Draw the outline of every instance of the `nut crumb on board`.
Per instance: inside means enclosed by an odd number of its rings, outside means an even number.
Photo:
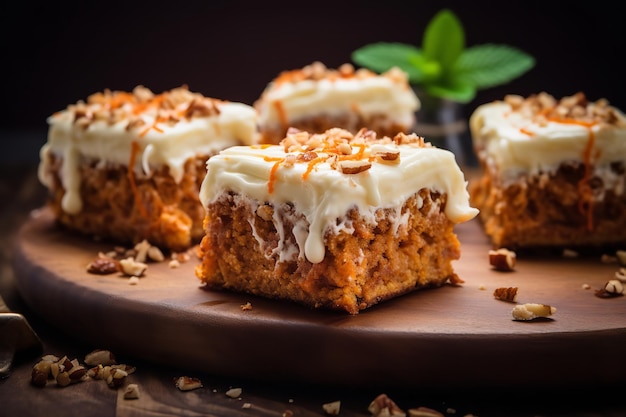
[[[517,287],[501,287],[495,289],[493,295],[496,299],[509,302],[514,302],[517,295],[518,289]]]
[[[175,387],[182,391],[189,391],[204,387],[200,379],[194,377],[184,376],[180,376],[182,377],[174,378]]]
[[[512,315],[514,320],[519,321],[527,321],[536,319],[541,318],[546,318],[552,315],[556,312],[556,308],[552,306],[544,304],[532,303],[526,303],[524,304],[519,304],[514,307],[512,311]]]
[[[512,271],[515,269],[516,261],[516,254],[515,252],[505,248],[501,248],[496,250],[489,250],[488,254],[489,256],[489,262],[492,267],[496,270],[506,272]]]
[[[406,416],[406,414],[393,400],[383,393],[379,395],[370,403],[368,407],[368,411],[375,417],[379,417]]]
[[[335,401],[331,402],[322,404],[322,407],[326,414],[335,416],[339,415],[340,410],[341,406],[341,401]]]
[[[595,295],[600,298],[610,298],[614,297],[623,296],[624,288],[622,282],[618,279],[614,279],[607,281],[603,287],[595,292]]]

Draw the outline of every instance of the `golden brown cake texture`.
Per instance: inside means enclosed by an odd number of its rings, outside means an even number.
[[[202,260],[195,273],[208,289],[237,291],[274,299],[289,300],[309,307],[343,311],[353,315],[380,302],[419,289],[463,282],[453,270],[452,262],[460,257],[460,244],[453,230],[454,226],[475,216],[477,211],[469,207],[465,180],[451,153],[432,147],[420,137],[400,133],[393,138],[377,136],[374,132],[363,130],[355,135],[343,129],[332,129],[322,134],[313,134],[293,129],[279,145],[232,147],[211,158],[200,197],[206,207],[205,234],[200,247]]]
[[[470,183],[471,203],[480,210],[479,218],[494,247],[523,248],[596,248],[626,245],[626,120],[621,111],[612,106],[604,99],[589,101],[583,92],[557,99],[546,92],[525,97],[510,95],[502,100],[479,106],[470,118],[470,127],[482,173],[480,177]]]
[[[321,62],[317,61],[298,69],[284,71],[270,82],[254,105],[259,113],[259,128],[262,143],[277,143],[285,137],[288,129],[292,127],[313,133],[321,133],[332,128],[342,128],[355,133],[364,127],[375,131],[382,136],[393,136],[399,132],[408,133],[412,131],[415,121],[415,113],[421,104],[409,84],[407,75],[397,67],[381,74],[377,74],[365,68],[356,70],[351,64],[344,64],[337,69],[329,68]]]
[[[86,102],[80,101],[53,115],[48,120],[50,126],[47,144],[42,147],[39,174],[41,181],[49,190],[48,206],[52,209],[58,223],[71,231],[124,244],[134,244],[143,240],[167,250],[183,251],[200,242],[204,232],[202,225],[204,210],[197,196],[206,171],[206,159],[226,146],[256,142],[255,111],[249,106],[206,97],[183,86],[157,95],[141,85],[131,92],[107,90],[90,95]]]

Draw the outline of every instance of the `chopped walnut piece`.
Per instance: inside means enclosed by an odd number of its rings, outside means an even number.
[[[84,359],[85,364],[91,366],[102,365],[104,366],[117,364],[116,359],[114,354],[108,350],[100,349],[96,349],[86,355]]]
[[[501,248],[496,250],[489,250],[489,259],[490,265],[494,267],[495,270],[507,272],[514,270],[516,263],[516,253],[512,251],[505,248]]]
[[[369,170],[371,167],[371,163],[366,160],[344,160],[339,162],[339,166],[342,173],[347,174],[357,174]]]
[[[148,241],[144,239],[144,240],[138,243],[134,246],[135,251],[136,249],[136,254],[134,258],[136,262],[145,263],[147,259],[147,255],[148,251],[151,246],[149,242]]]
[[[163,253],[159,247],[155,246],[150,246],[147,252],[147,258],[153,261],[158,262],[164,261],[165,257]]]
[[[518,291],[518,287],[501,287],[495,289],[493,295],[496,299],[509,302],[514,302]]]
[[[615,274],[615,279],[616,279],[623,283],[626,283],[626,268],[620,268]]]
[[[135,261],[131,256],[127,258],[119,261],[123,274],[129,276],[134,276],[138,277],[144,275],[148,267],[148,265],[142,262]]]
[[[368,411],[375,417],[403,417],[407,415],[403,410],[399,408],[395,402],[384,393],[379,395],[372,401],[368,407]]]
[[[175,380],[175,385],[179,390],[184,391],[188,391],[200,388],[204,387],[203,386],[202,382],[197,378],[185,376],[181,376]]]
[[[227,390],[225,394],[229,397],[233,398],[237,398],[241,396],[242,392],[242,388],[229,388],[231,389]]]
[[[512,312],[513,319],[519,321],[524,321],[533,320],[539,318],[545,318],[550,316],[556,312],[556,308],[548,305],[542,304],[530,303],[516,305],[513,309]]]
[[[341,403],[341,401],[332,401],[334,402],[324,403],[322,407],[326,414],[335,416],[339,415]]]
[[[626,266],[626,250],[617,250],[615,255],[618,261],[621,266]]]
[[[622,296],[624,291],[623,283],[618,279],[613,279],[606,282],[603,288],[595,292],[595,295],[601,298],[608,298]]]
[[[252,306],[250,302],[246,302],[246,303],[240,306],[242,311],[248,311],[252,310]]]
[[[140,393],[139,388],[137,384],[132,384],[132,383],[127,385],[124,391],[123,398],[126,399],[138,399],[140,395]]]
[[[106,275],[122,271],[121,270],[121,267],[118,261],[104,254],[100,253],[96,259],[87,265],[87,272],[93,274],[102,275]]]

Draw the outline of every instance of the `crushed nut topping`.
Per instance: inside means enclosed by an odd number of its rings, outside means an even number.
[[[308,164],[307,169],[302,178],[306,179],[310,172],[316,169],[316,165],[327,162],[331,169],[337,170],[346,175],[356,175],[371,169],[374,163],[395,164],[400,163],[400,151],[396,145],[406,145],[421,148],[431,148],[432,144],[424,141],[423,137],[413,134],[399,133],[392,138],[386,136],[377,138],[376,132],[364,128],[355,134],[347,130],[339,128],[332,128],[323,133],[311,133],[299,130],[292,127],[288,131],[286,136],[280,143],[287,155],[283,158],[268,158],[268,162],[274,162],[273,172],[280,167],[291,168],[295,164]],[[271,176],[268,182],[268,191],[272,194],[275,176]],[[256,214],[267,220],[270,213],[261,211]]]
[[[519,321],[525,321],[532,320],[540,318],[546,318],[552,315],[557,311],[555,307],[543,304],[529,303],[516,305],[513,309],[512,312],[513,319]]]
[[[594,102],[588,100],[584,93],[580,92],[573,95],[564,97],[558,100],[553,96],[545,92],[541,92],[525,98],[518,95],[508,95],[503,99],[515,111],[521,112],[527,115],[540,125],[544,125],[551,120],[561,121],[568,120],[575,120],[585,122],[591,124],[596,123],[600,123],[612,125],[620,127],[626,127],[626,120],[617,109],[610,105],[607,99],[600,99]]]
[[[496,250],[489,250],[489,262],[491,266],[495,269],[499,271],[509,272],[514,270],[516,263],[516,253],[512,251],[505,248],[501,248]]]
[[[514,302],[517,295],[518,289],[517,287],[503,287],[495,289],[493,295],[496,299],[509,302]]]
[[[220,114],[220,106],[225,101],[206,97],[199,93],[190,92],[187,84],[159,94],[154,94],[151,90],[139,84],[132,92],[104,90],[89,96],[86,102],[82,100],[68,106],[65,112],[58,113],[52,116],[57,117],[68,112],[72,117],[73,123],[86,129],[93,123],[100,121],[112,125],[122,122],[126,124],[126,130],[131,131],[137,130],[140,137],[144,135],[151,130],[162,133],[162,126],[173,126],[181,121],[195,118],[215,116]]]
[[[408,84],[408,75],[403,71],[396,67],[390,69],[380,75],[368,69],[364,68],[355,69],[353,65],[349,63],[345,63],[336,69],[330,68],[320,61],[317,61],[298,69],[282,71],[273,83],[277,86],[286,83],[293,83],[305,80],[319,81],[325,79],[329,80],[348,79],[352,78],[363,79],[381,76],[387,77],[397,83],[404,84]]]

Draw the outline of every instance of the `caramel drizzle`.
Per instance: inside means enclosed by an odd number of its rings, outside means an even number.
[[[134,173],[134,168],[136,160],[137,155],[140,149],[138,142],[134,141],[131,144],[131,154],[128,169],[128,178],[132,192],[134,197],[135,205],[143,216],[147,218],[148,214],[146,209],[141,198],[141,196],[137,187],[135,178]]]
[[[590,186],[592,159],[592,152],[595,142],[595,136],[591,128],[599,123],[595,121],[591,122],[568,118],[562,118],[548,117],[547,120],[556,123],[580,125],[588,129],[589,134],[589,138],[587,142],[583,153],[584,173],[582,178],[578,181],[577,186],[579,193],[581,197],[578,201],[577,207],[580,214],[586,217],[586,226],[588,231],[593,231],[594,227],[593,214],[593,203],[592,205],[593,193]],[[530,136],[534,135],[534,133],[524,128],[519,128],[520,132]]]

